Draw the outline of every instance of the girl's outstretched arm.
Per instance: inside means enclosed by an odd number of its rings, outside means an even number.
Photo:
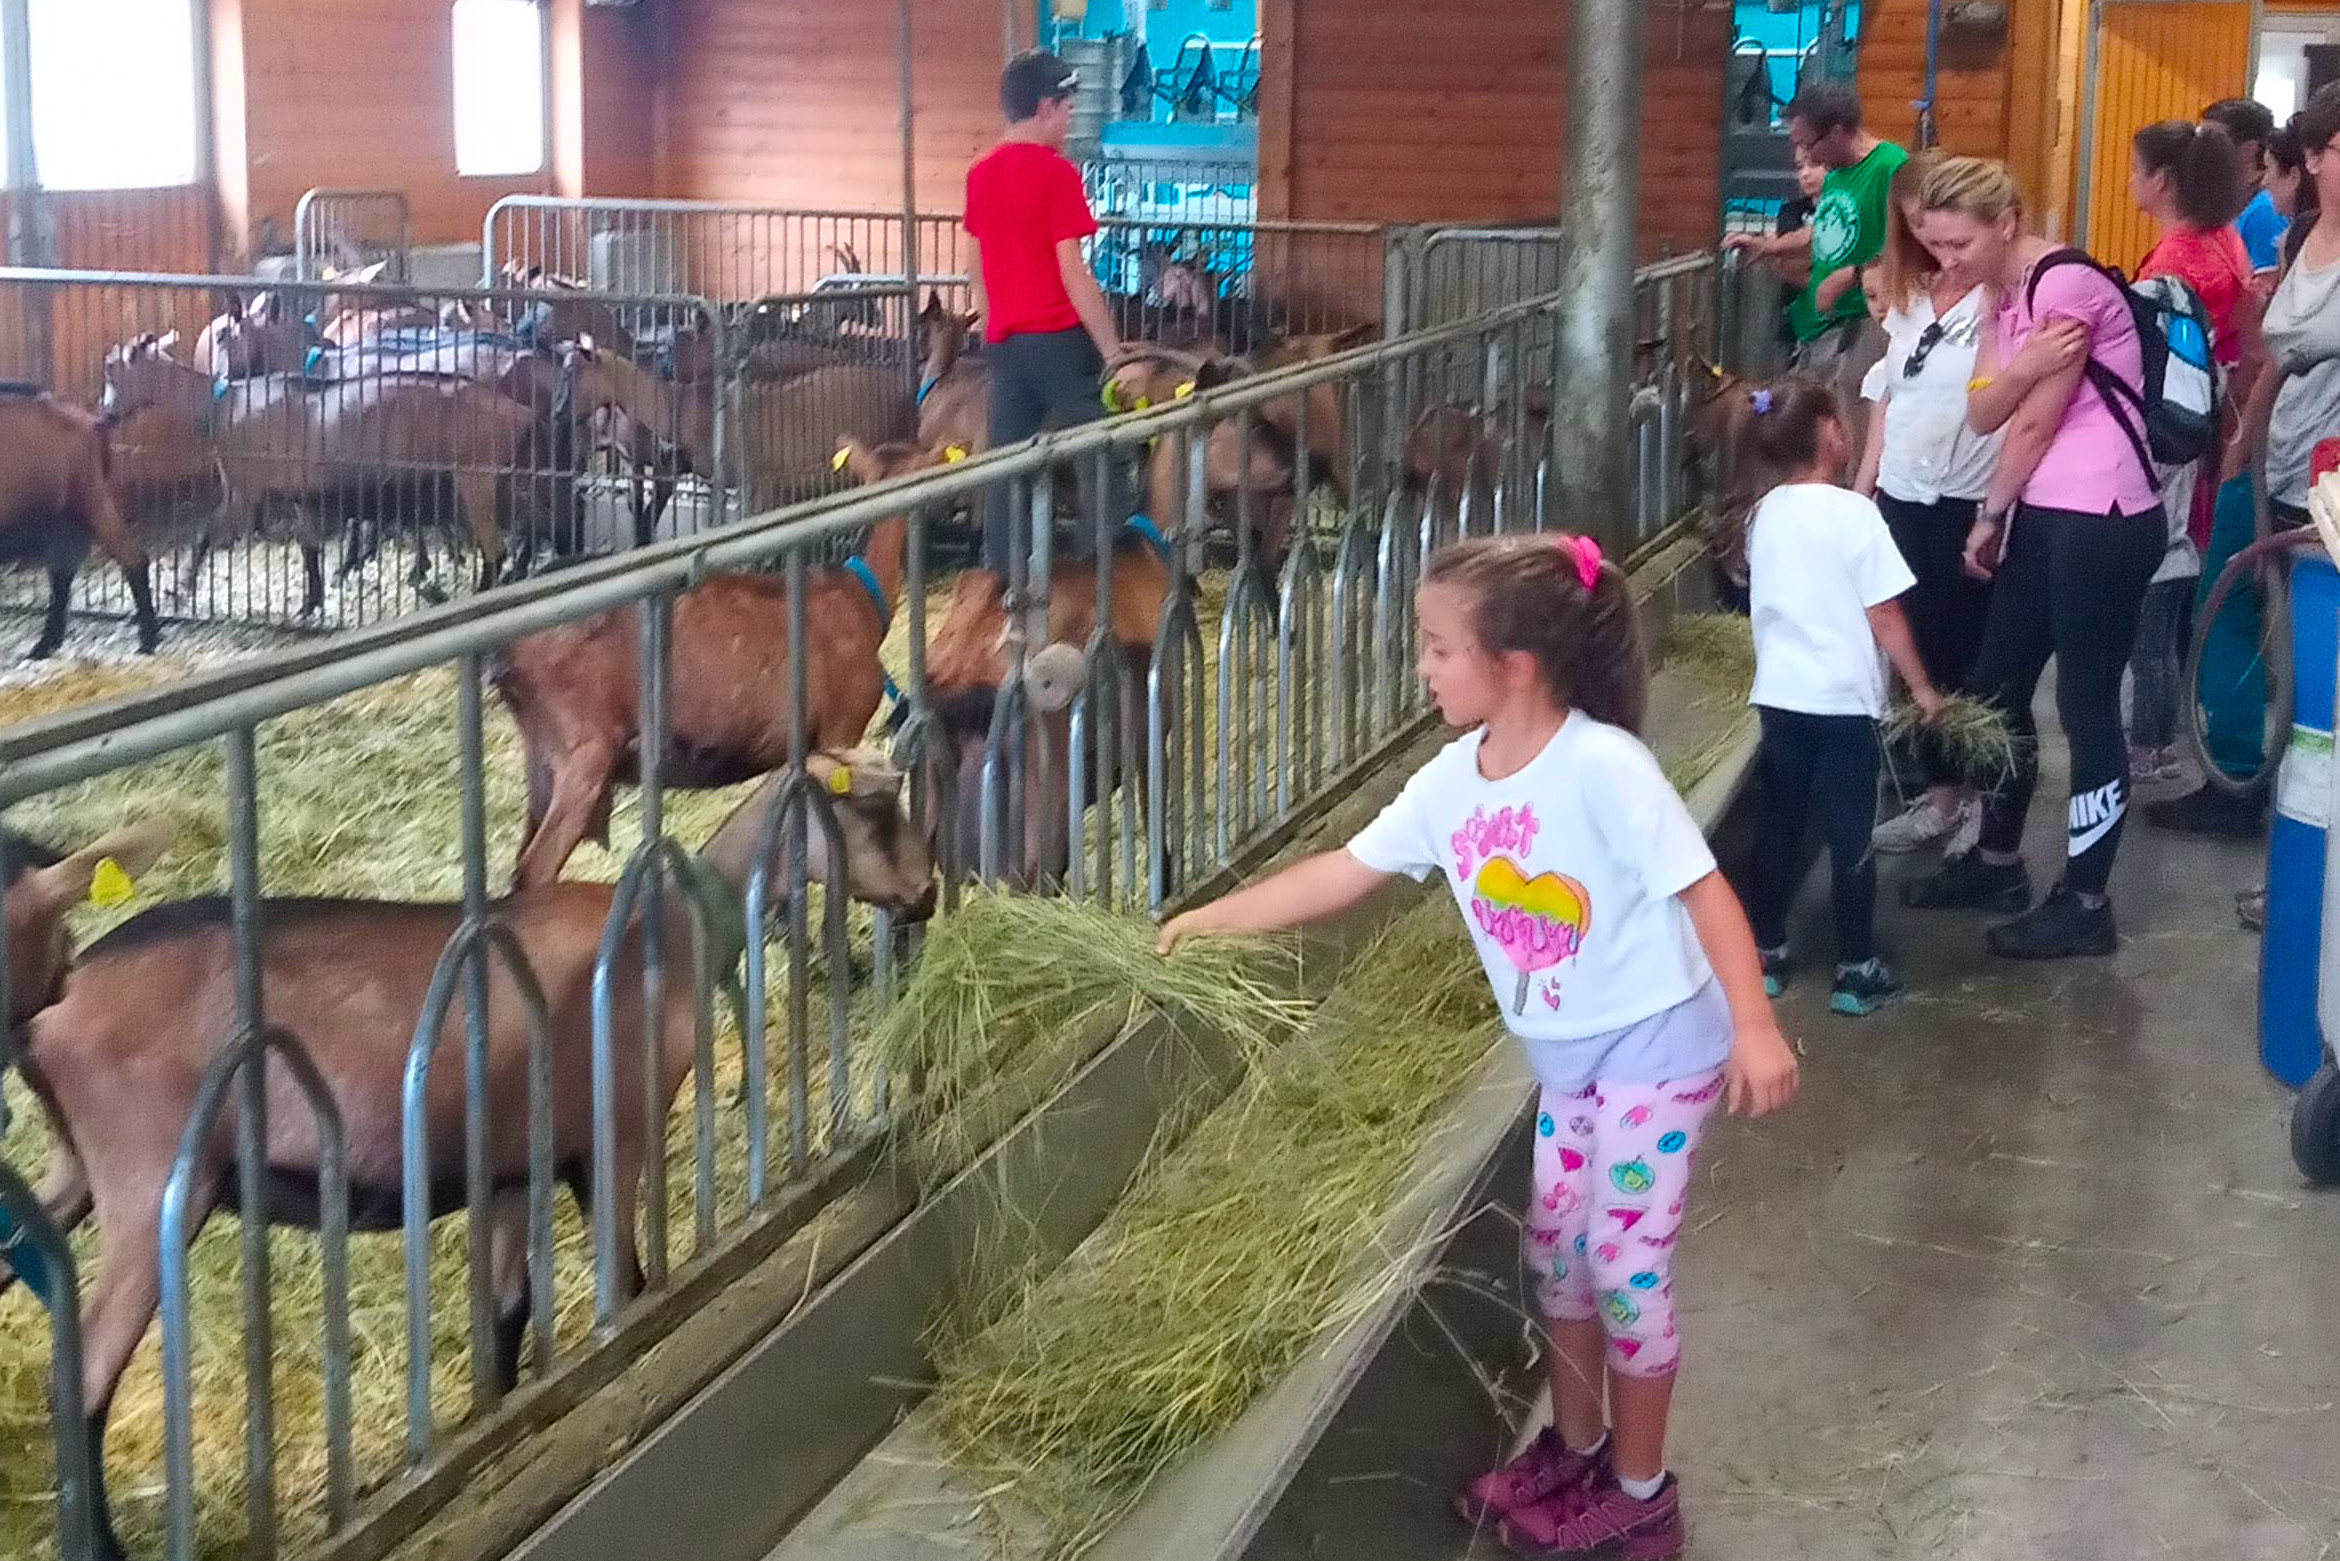
[[[1187,939],[1201,935],[1258,933],[1324,920],[1361,902],[1391,876],[1367,866],[1345,849],[1337,849],[1305,859],[1261,881],[1173,918],[1160,930],[1159,951],[1167,957]]]
[[[1758,1117],[1792,1102],[1798,1091],[1800,1069],[1796,1056],[1779,1031],[1763,981],[1761,962],[1750,925],[1736,896],[1719,871],[1707,875],[1679,895],[1729,1003],[1735,1035],[1725,1066],[1728,1106],[1734,1113]]]

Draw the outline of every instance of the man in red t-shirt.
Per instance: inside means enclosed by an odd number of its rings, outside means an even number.
[[[972,167],[967,178],[964,222],[978,249],[972,284],[990,359],[989,443],[994,450],[1029,438],[1046,428],[1075,426],[1104,416],[1100,394],[1103,371],[1123,350],[1101,291],[1083,252],[1083,241],[1098,231],[1078,170],[1062,155],[1071,127],[1077,73],[1054,54],[1034,50],[1012,60],[1002,76],[1002,105],[1010,123],[999,144]],[[1012,522],[1003,502],[986,505],[984,564],[1004,571]],[[1080,528],[1075,550],[1083,553],[1094,536],[1094,525]]]

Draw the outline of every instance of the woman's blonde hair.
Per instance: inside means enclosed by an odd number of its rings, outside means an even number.
[[[1925,212],[1956,211],[1982,223],[1995,222],[2011,213],[2019,215],[2024,208],[2018,184],[2005,164],[1991,159],[1968,156],[1951,156],[1934,161],[1924,176],[1918,200]]]
[[[1910,225],[1909,207],[1920,205],[1925,181],[1939,157],[1935,152],[1921,152],[1909,158],[1893,176],[1888,193],[1886,231],[1879,262],[1881,300],[1888,309],[1907,308],[1940,268]]]

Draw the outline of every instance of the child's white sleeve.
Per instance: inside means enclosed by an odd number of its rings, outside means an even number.
[[[1415,774],[1381,813],[1348,843],[1348,852],[1364,866],[1386,874],[1403,874],[1418,881],[1425,879],[1442,864],[1427,805],[1429,766]]]
[[[1862,515],[1852,563],[1855,581],[1864,607],[1876,607],[1901,596],[1916,585],[1915,576],[1897,546],[1876,504],[1861,498]]]
[[[1602,805],[1595,810],[1605,842],[1654,900],[1678,895],[1718,870],[1707,840],[1651,753],[1631,738],[1606,747],[1597,757]]]

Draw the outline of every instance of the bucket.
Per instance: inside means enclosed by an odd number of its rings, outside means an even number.
[[[2306,1083],[2323,1061],[2324,1049],[2318,1006],[2322,964],[2327,838],[2333,814],[2335,679],[2340,672],[2340,572],[2320,553],[2300,553],[2290,567],[2291,635],[2296,676],[2294,724],[2278,775],[2268,851],[2267,913],[2261,951],[2259,1033],[2262,1062],[2272,1074],[2295,1088]]]

